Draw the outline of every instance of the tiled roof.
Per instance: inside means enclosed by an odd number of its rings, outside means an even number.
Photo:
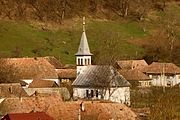
[[[142,72],[146,73],[159,74],[165,73],[166,74],[180,74],[180,68],[175,65],[176,64],[170,63],[164,63],[154,62],[148,66],[143,68],[142,71]]]
[[[33,80],[28,87],[29,88],[45,88],[58,87],[58,83],[57,85],[56,82],[51,80]]]
[[[1,119],[2,120],[55,120],[53,118],[48,115],[44,112],[31,112],[29,113],[12,113],[8,114]]]
[[[25,91],[24,91],[19,83],[3,83],[5,84],[0,84],[0,98],[5,97],[3,98],[10,97],[17,97],[24,96],[28,96]]]
[[[57,69],[63,68],[65,66],[58,60],[56,60],[58,59],[53,56],[48,56],[46,57],[42,57],[45,59],[52,65]]]
[[[128,70],[121,69],[117,71],[127,80],[132,81],[132,80],[135,81],[150,80],[150,78],[142,72],[137,69],[134,69]]]
[[[140,69],[146,66],[148,66],[148,65],[144,59],[140,60],[121,60],[116,62],[119,68],[124,69],[134,69],[135,68]]]
[[[45,58],[41,57],[37,57],[35,58],[5,58],[3,59],[7,61],[7,65],[8,64],[15,66],[13,68],[14,74],[16,74],[21,79],[43,79],[58,78],[58,77],[55,70],[54,66],[49,63]]]
[[[54,107],[54,109],[57,105],[61,105],[62,103],[62,99],[60,95],[54,93],[50,94],[41,94],[37,93],[29,97],[23,97],[9,98],[5,98],[0,104],[0,114],[11,113],[28,113],[32,111],[36,111],[40,112],[41,111],[45,111],[49,108]]]
[[[60,78],[76,78],[76,69],[58,69],[56,70],[59,77]]]
[[[0,104],[0,109],[1,113],[7,113],[5,112],[12,113],[28,113],[32,111],[32,109],[35,111],[45,111],[48,115],[52,116],[55,120],[78,120],[78,113],[80,106],[81,101],[73,102],[61,102],[57,100],[56,101],[57,97],[51,98],[47,98],[43,100],[38,98],[39,97],[36,97],[31,100],[32,102],[29,101],[29,102],[25,99],[21,100],[23,101],[21,103],[20,100],[9,99],[2,103],[4,108],[4,110],[3,110],[1,105]],[[136,120],[136,114],[129,108],[126,105],[118,103],[113,103],[89,102],[84,101],[85,111],[80,113],[81,115],[82,120],[90,120],[93,118],[97,120],[107,120],[111,119],[118,120]]]
[[[79,74],[75,80],[72,85],[74,86],[85,87],[105,87],[110,85],[111,87],[130,86],[129,82],[121,75],[111,66],[105,65],[90,65],[92,66],[87,66],[80,75]]]

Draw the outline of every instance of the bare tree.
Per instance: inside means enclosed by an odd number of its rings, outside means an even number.
[[[8,63],[7,59],[3,58],[0,58],[0,83],[10,83],[17,82],[18,78],[17,74],[14,73],[17,73],[17,71],[14,65]]]

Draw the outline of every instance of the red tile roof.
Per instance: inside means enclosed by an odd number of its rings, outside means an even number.
[[[35,101],[31,104],[27,102],[26,103],[22,102],[26,100],[26,99],[21,102],[16,101],[16,102],[12,99],[6,100],[6,102],[3,102],[5,111],[9,113],[28,113],[33,110],[31,109],[33,108],[37,111],[43,111],[47,113],[47,114],[51,116],[56,120],[60,120],[58,119],[65,120],[78,120],[78,112],[80,108],[80,101],[74,102],[64,102],[56,101],[54,100],[58,98],[46,98],[46,100],[42,101],[42,100],[38,98],[34,98],[30,101]],[[82,120],[92,119],[93,118],[97,120],[107,120],[111,119],[118,120],[135,120],[136,118],[136,114],[129,108],[125,105],[124,104],[108,102],[108,103],[96,101],[97,102],[85,101],[84,102],[85,110],[83,113],[82,111],[80,112]],[[44,104],[44,106],[40,106],[40,104]],[[2,109],[0,105],[0,107],[0,112]]]
[[[20,83],[2,83],[4,84],[0,84],[0,99],[2,97],[6,97],[4,98],[9,97],[20,97],[21,95],[21,97],[25,96],[29,96],[27,94],[21,86]]]
[[[53,118],[48,115],[44,112],[31,112],[29,113],[12,113],[8,114],[1,119],[2,120],[55,120]]]
[[[31,97],[23,97],[9,98],[5,98],[0,104],[0,113],[4,115],[4,114],[8,112],[9,113],[28,113],[32,111],[36,111],[40,112],[42,111],[46,112],[46,109],[53,108],[51,107],[55,108],[57,105],[61,105],[62,103],[62,99],[60,95],[56,93],[47,94],[43,94],[38,93],[31,95]]]
[[[49,80],[33,80],[28,87],[29,88],[45,88],[58,87],[58,85],[55,81]]]
[[[132,80],[135,81],[143,81],[150,80],[150,78],[142,72],[137,69],[125,70],[121,70],[121,69],[117,71],[127,80],[132,81]]]
[[[45,59],[52,65],[57,69],[63,68],[64,66],[60,61],[53,56],[48,56],[46,57],[42,57]]]
[[[57,73],[56,75],[55,67],[49,63],[47,59],[42,57],[37,57],[35,58],[5,58],[3,59],[7,61],[7,64],[13,65],[14,67],[14,71],[13,69],[15,75],[19,76],[20,79],[34,79],[47,78],[45,79],[50,78],[58,78]]]
[[[140,60],[121,60],[116,62],[119,67],[119,68],[124,69],[134,69],[135,68],[140,69],[144,67],[144,66],[148,66],[148,65],[144,59]]]
[[[165,73],[166,74],[180,74],[180,68],[174,64],[172,63],[164,63],[154,62],[148,66],[143,68],[142,71],[142,72],[146,73],[159,74]]]
[[[60,78],[67,78],[72,79],[70,78],[74,79],[73,78],[75,79],[77,74],[76,71],[76,69],[58,69],[56,70],[59,77]]]

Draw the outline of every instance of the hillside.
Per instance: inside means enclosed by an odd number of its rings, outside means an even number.
[[[146,17],[141,18],[142,20],[135,19],[132,15],[126,18],[124,18],[115,14],[109,19],[100,13],[96,11],[96,17],[91,15],[90,13],[86,13],[86,31],[90,48],[92,53],[94,54],[94,63],[99,63],[99,60],[106,59],[116,56],[116,59],[138,59],[145,58],[150,61],[155,60],[175,62],[176,64],[180,64],[179,56],[178,53],[180,53],[179,43],[180,35],[179,23],[180,19],[180,8],[178,3],[171,2],[162,10],[152,10],[148,11]],[[25,20],[17,18],[12,14],[11,18],[3,17],[1,16],[5,15],[1,13],[0,26],[0,55],[3,57],[14,57],[51,56],[51,55],[56,57],[66,64],[74,64],[75,60],[74,54],[75,54],[78,48],[79,43],[82,31],[82,21],[81,17],[70,16],[64,19],[62,24],[58,22],[51,20],[43,21],[36,19],[31,19],[32,16],[29,15]],[[171,51],[171,53],[164,55],[167,51]]]

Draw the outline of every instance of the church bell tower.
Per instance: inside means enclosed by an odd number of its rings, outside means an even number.
[[[85,30],[85,17],[83,17],[83,32],[81,37],[80,44],[78,50],[79,51],[75,54],[76,58],[77,74],[78,76],[86,66],[91,65],[91,56],[94,55],[90,53],[90,51],[86,35]]]

